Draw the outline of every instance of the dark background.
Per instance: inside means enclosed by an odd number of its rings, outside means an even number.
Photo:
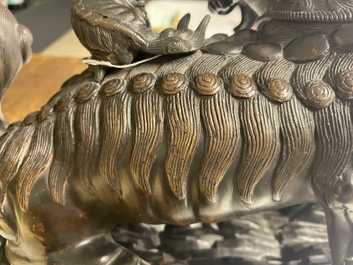
[[[19,22],[25,25],[30,29],[32,33],[34,38],[33,49],[34,52],[39,52],[46,48],[49,44],[69,30],[71,27],[70,20],[70,16],[71,0],[30,0],[29,6],[23,9],[13,11]]]

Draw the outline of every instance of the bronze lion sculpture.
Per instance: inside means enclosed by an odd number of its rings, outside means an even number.
[[[110,232],[115,225],[133,223],[188,225],[197,222],[208,223],[268,209],[275,209],[308,202],[318,202],[324,207],[327,218],[333,264],[342,265],[352,261],[353,152],[353,0],[285,0],[269,1],[266,18],[255,31],[247,27],[226,38],[204,38],[209,17],[205,17],[196,30],[188,29],[190,15],[183,17],[176,28],[156,33],[151,30],[142,0],[74,0],[71,20],[76,34],[95,60],[109,62],[117,67],[94,66],[65,82],[61,90],[40,111],[30,114],[25,120],[8,126],[0,138],[1,235],[7,239],[6,254],[10,264],[129,264],[146,262],[111,239]],[[27,58],[29,41],[21,42],[21,57],[9,51],[10,46],[0,41],[16,69]],[[3,75],[3,90],[16,71]],[[139,64],[139,59],[150,60]],[[20,35],[13,40],[22,40]]]

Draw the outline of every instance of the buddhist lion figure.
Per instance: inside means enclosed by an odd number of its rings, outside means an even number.
[[[189,28],[190,15],[183,16],[176,29],[169,28],[159,33],[152,32],[142,0],[73,0],[72,25],[82,44],[89,49],[96,65],[69,79],[46,105],[20,122],[8,126],[0,138],[1,234],[7,239],[6,256],[12,265],[43,264],[133,264],[146,262],[135,253],[128,250],[112,239],[110,232],[114,226],[137,223],[185,225],[197,222],[210,223],[258,211],[318,201],[326,211],[333,265],[342,265],[352,261],[353,257],[353,173],[352,169],[353,133],[353,0],[284,0],[268,1],[263,12],[267,18],[255,30],[245,27],[229,37],[205,37],[209,16],[205,17],[194,31]],[[29,33],[16,23],[6,10],[2,8],[3,20],[2,35],[10,31],[14,39],[0,38],[3,55],[3,69],[2,87],[6,87],[29,53]]]

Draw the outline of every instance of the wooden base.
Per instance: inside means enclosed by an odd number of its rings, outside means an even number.
[[[10,122],[21,120],[28,114],[39,109],[43,105],[59,90],[64,81],[73,75],[82,72],[86,67],[79,58],[69,58],[48,56],[39,54],[35,54],[29,64],[25,65],[7,92],[4,99],[3,105],[3,109],[6,119]]]

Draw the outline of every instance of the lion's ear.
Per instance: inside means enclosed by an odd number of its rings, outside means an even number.
[[[27,63],[30,59],[32,55],[32,51],[33,37],[29,29],[23,25],[18,25],[18,32],[20,39],[20,44],[21,52],[23,60],[23,63]]]

